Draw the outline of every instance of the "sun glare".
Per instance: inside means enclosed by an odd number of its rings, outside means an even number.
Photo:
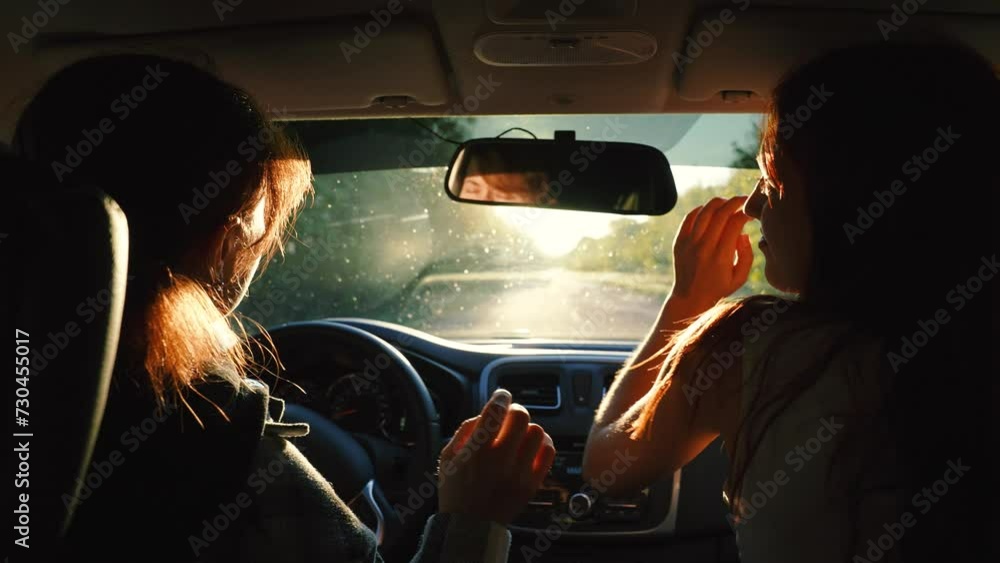
[[[611,223],[623,217],[618,215],[599,213],[518,207],[494,207],[494,212],[501,218],[532,239],[541,252],[549,256],[562,256],[572,251],[584,237],[598,238],[609,234]],[[638,217],[631,220],[645,220],[645,217]]]
[[[532,239],[541,252],[548,256],[556,257],[568,254],[586,237],[599,238],[609,234],[611,224],[615,221],[623,219],[641,222],[648,220],[647,216],[626,216],[613,214],[520,207],[508,207],[499,206],[493,208],[496,215]],[[731,178],[734,169],[719,167],[695,166],[673,166],[672,169],[678,193],[683,193],[694,186],[723,184]]]

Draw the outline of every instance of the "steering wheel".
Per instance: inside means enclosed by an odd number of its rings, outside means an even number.
[[[406,358],[387,342],[363,330],[344,324],[328,321],[308,321],[278,326],[255,338],[267,351],[269,338],[284,369],[276,372],[274,359],[265,353],[257,360],[265,369],[295,383],[296,374],[325,369],[332,374],[344,369],[336,365],[335,354],[348,354],[357,366],[366,366],[356,385],[363,386],[377,381],[381,387],[394,389],[395,394],[403,399],[408,426],[412,425],[415,444],[410,448],[394,445],[378,438],[354,435],[341,428],[328,417],[302,405],[287,403],[283,418],[284,422],[304,422],[310,424],[310,434],[293,442],[332,485],[338,495],[375,534],[384,554],[418,537],[426,515],[433,511],[435,503],[428,492],[436,490],[436,483],[431,480],[441,444],[439,418],[424,382]],[[384,493],[378,478],[398,477],[401,472],[403,478],[395,489],[408,492],[417,491],[416,500],[404,501],[406,512],[397,511]],[[273,378],[269,383],[275,389]]]

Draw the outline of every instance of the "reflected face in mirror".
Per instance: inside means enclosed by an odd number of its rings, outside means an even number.
[[[465,199],[484,201],[511,203],[540,204],[552,204],[551,198],[544,197],[544,190],[535,190],[530,179],[524,178],[522,174],[505,173],[503,174],[487,174],[467,176],[462,186],[460,196]]]
[[[631,143],[605,143],[600,158],[580,161],[581,156],[594,147],[594,142],[562,139],[556,140],[530,139],[493,139],[468,140],[456,150],[445,178],[445,191],[450,198],[462,202],[637,215],[661,215],[669,211],[677,201],[676,188],[665,154],[657,148]]]
[[[493,151],[471,159],[461,186],[459,195],[462,199],[504,203],[517,203],[535,205],[552,205],[556,203],[554,198],[545,190],[548,183],[546,174],[542,172],[507,172],[501,157]]]

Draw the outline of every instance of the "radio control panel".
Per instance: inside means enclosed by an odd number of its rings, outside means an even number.
[[[557,451],[550,474],[525,510],[511,525],[513,531],[535,532],[557,526],[561,537],[627,536],[670,535],[674,531],[680,475],[679,471],[629,497],[615,497],[606,492],[618,475],[610,469],[586,482],[582,475],[583,454],[595,411],[616,374],[628,357],[624,354],[603,353],[500,358],[485,367],[480,382],[482,402],[499,386],[509,390],[517,403],[524,405],[532,415],[532,421],[543,426],[552,438]],[[628,471],[628,462],[618,466]]]

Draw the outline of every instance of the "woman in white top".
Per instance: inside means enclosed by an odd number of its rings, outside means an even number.
[[[861,45],[832,52],[791,72],[775,87],[765,116],[759,158],[762,177],[749,197],[714,199],[687,215],[674,242],[675,284],[650,335],[614,383],[597,414],[586,451],[583,473],[587,479],[611,467],[616,452],[627,451],[641,460],[616,479],[608,494],[632,493],[691,461],[720,435],[731,463],[724,491],[743,561],[970,561],[982,558],[988,520],[971,516],[973,503],[989,506],[981,482],[990,476],[987,441],[976,429],[989,412],[988,394],[975,387],[995,370],[991,332],[994,278],[998,269],[992,232],[1000,174],[995,158],[1000,121],[1000,84],[989,62],[970,49],[945,39]],[[760,221],[766,278],[773,287],[795,297],[756,296],[734,300],[723,299],[745,284],[752,261],[751,242],[741,229],[753,219]]]

